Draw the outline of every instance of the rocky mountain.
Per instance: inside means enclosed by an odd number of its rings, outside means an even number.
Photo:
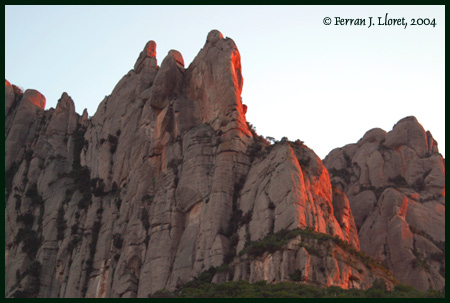
[[[356,144],[352,144],[333,150],[323,161],[330,174],[331,180],[348,198],[358,231],[361,250],[386,265],[397,279],[403,283],[410,284],[419,289],[442,289],[445,285],[445,161],[438,151],[438,146],[430,132],[426,132],[415,117],[406,117],[398,122],[389,133],[379,129],[371,129]]]
[[[300,141],[271,144],[255,132],[245,118],[247,107],[240,98],[243,82],[239,52],[233,40],[214,30],[208,34],[205,45],[187,69],[179,52],[171,49],[159,67],[156,60],[156,42],[148,42],[131,70],[119,82],[110,95],[103,100],[92,118],[84,111],[81,116],[76,113],[74,102],[67,93],[63,93],[55,109],[45,110],[45,96],[34,90],[22,91],[5,80],[5,297],[147,297],[162,289],[174,290],[211,268],[215,268],[214,283],[241,279],[253,282],[265,280],[269,283],[291,280],[322,286],[336,285],[345,288],[369,288],[375,280],[383,280],[390,288],[400,280],[422,288],[424,279],[431,281],[425,286],[438,289],[444,286],[444,188],[445,170],[442,158],[430,133],[425,138],[425,148],[417,142],[422,138],[401,121],[390,133],[371,131],[357,144],[333,151],[325,160],[326,167],[315,153]],[[380,147],[379,157],[372,151]],[[393,277],[380,261],[392,271]],[[415,181],[421,175],[423,183]]]

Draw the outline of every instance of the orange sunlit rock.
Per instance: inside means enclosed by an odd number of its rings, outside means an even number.
[[[410,229],[408,224],[406,222],[402,222],[404,223],[401,226],[401,238],[404,240],[413,238],[413,234]]]
[[[409,195],[409,198],[413,200],[418,201],[420,198],[420,194],[418,193],[413,193]]]
[[[33,104],[45,110],[46,100],[45,96],[40,93],[39,91],[32,89],[27,89],[24,94],[23,99],[23,100],[27,100]]]
[[[245,115],[247,113],[247,109],[248,109],[247,105],[244,104],[242,105],[243,109],[243,114]]]
[[[231,54],[231,60],[232,68],[231,70],[233,78],[234,85],[236,89],[236,93],[240,98],[240,96],[242,92],[243,81],[241,67],[241,60],[239,50],[238,52],[237,47]]]
[[[12,106],[16,98],[16,94],[15,91],[17,90],[17,86],[16,89],[9,81],[5,79],[5,102],[4,100],[5,106],[5,113],[8,113]]]
[[[408,199],[405,195],[402,201],[402,205],[398,213],[398,214],[400,217],[404,217],[406,215],[408,204]]]
[[[184,60],[182,55],[179,51],[175,50],[170,50],[169,53],[171,55],[175,58],[176,62],[184,67]]]
[[[444,255],[445,251],[433,245],[426,244],[430,236],[436,243],[445,242],[445,160],[439,153],[438,146],[430,132],[426,132],[414,116],[402,119],[387,133],[380,129],[371,129],[357,143],[333,150],[324,160],[325,166],[329,169],[331,180],[347,194],[358,229],[361,250],[373,257],[386,260],[388,267],[400,282],[412,285],[420,290],[439,289],[445,287],[445,276],[441,274],[445,268],[445,260],[427,261],[427,265],[434,266],[437,270],[428,270],[422,267],[411,269],[412,247],[425,256],[438,253]]]
[[[155,41],[151,40],[151,41],[147,42],[144,48],[140,53],[138,58],[134,66],[134,70],[138,73],[142,73],[142,70],[146,70],[150,71],[156,67],[157,69],[156,50],[156,45]],[[147,68],[144,67],[147,66]]]
[[[438,276],[445,271],[443,244],[445,240],[445,200],[440,194],[445,182],[445,162],[429,148],[422,159],[411,147],[391,141],[392,149],[383,145],[387,133],[378,129],[370,131],[357,143],[335,150],[328,169],[316,154],[299,140],[294,143],[285,138],[272,145],[253,130],[246,120],[247,107],[241,97],[243,82],[240,54],[233,40],[214,30],[209,33],[206,44],[186,70],[182,54],[172,49],[158,68],[156,57],[156,43],[150,40],[142,50],[134,67],[104,99],[91,118],[85,109],[81,118],[75,111],[75,104],[67,93],[63,93],[55,109],[44,111],[45,97],[35,90],[28,90],[22,99],[22,92],[5,80],[5,168],[11,176],[5,204],[5,270],[7,298],[34,289],[14,278],[34,260],[58,260],[44,263],[46,281],[39,290],[38,297],[148,297],[163,289],[173,291],[208,268],[229,264],[229,273],[215,274],[212,283],[242,280],[253,283],[264,279],[268,284],[291,280],[322,286],[368,289],[378,278],[387,281],[389,290],[393,287],[394,279],[336,239],[341,239],[357,250],[361,250],[390,266],[396,278],[414,276],[411,282],[440,290],[446,278]],[[37,211],[26,196],[36,191],[46,218],[53,218],[58,224],[42,224],[34,231],[44,245],[31,258],[14,239],[23,225],[18,215]],[[301,232],[279,247],[253,255],[247,242],[305,227],[329,236]],[[413,268],[413,248],[423,254],[430,269]],[[91,254],[72,254],[92,245],[93,238],[97,238]],[[75,193],[74,181],[91,190]],[[77,231],[76,243],[63,237]],[[92,261],[91,274],[85,273],[87,263]],[[398,136],[409,133],[397,127]],[[64,287],[78,283],[87,287]],[[360,218],[358,226],[355,222],[354,215]],[[80,233],[93,235],[84,238]]]
[[[146,55],[149,57],[156,58],[156,46],[157,46],[155,41],[152,40],[148,42],[147,43],[145,47]]]
[[[357,229],[347,196],[340,190],[336,187],[334,185],[332,189],[333,193],[332,200],[334,215],[339,223],[342,230],[343,241],[346,241],[354,247],[355,249],[360,250],[359,239],[357,235]]]

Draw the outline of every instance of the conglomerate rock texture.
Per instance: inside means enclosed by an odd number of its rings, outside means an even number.
[[[409,157],[407,162],[392,162],[390,177],[399,171],[411,185],[422,172],[432,168],[423,178],[428,195],[389,189],[371,203],[381,211],[374,212],[353,207],[354,195],[345,196],[352,184],[347,182],[332,187],[328,171],[313,151],[300,142],[281,142],[271,145],[251,129],[245,118],[247,108],[240,99],[243,82],[239,51],[232,40],[213,29],[208,35],[206,43],[189,67],[185,68],[182,54],[171,49],[159,67],[156,60],[156,42],[148,42],[138,58],[134,68],[119,81],[112,93],[101,102],[94,116],[89,119],[86,109],[81,116],[76,113],[74,103],[67,93],[63,93],[55,109],[45,110],[45,97],[33,90],[22,91],[5,80],[5,297],[146,297],[161,289],[174,290],[211,267],[229,266],[213,278],[216,283],[243,278],[252,282],[264,279],[272,283],[290,279],[292,273],[300,273],[302,283],[330,286],[367,288],[377,279],[384,279],[390,287],[396,282],[389,273],[356,257],[360,247],[376,258],[388,256],[387,265],[402,278],[407,270],[396,266],[403,248],[389,248],[390,254],[378,246],[402,240],[411,252],[422,253],[427,261],[430,254],[443,251],[436,243],[445,241],[442,227],[432,224],[437,220],[443,224],[443,170],[442,159],[431,136],[426,137],[428,148],[419,152],[405,150],[418,139],[412,135],[405,140],[402,134],[386,136],[386,148],[404,149],[403,157]],[[270,235],[298,228],[314,231],[331,236],[326,240],[300,235],[275,250],[255,256],[246,252],[246,248]],[[400,226],[408,221],[417,228],[408,243],[402,236]],[[441,263],[430,260],[428,270],[416,270],[429,276],[439,275]],[[370,232],[370,224],[376,224],[384,238],[374,242],[377,235]],[[374,184],[383,187],[387,179],[379,174]],[[404,194],[409,207],[395,208],[397,201],[405,201]],[[418,160],[414,168],[408,168],[410,160]],[[435,282],[429,286],[439,288],[444,284]],[[396,232],[387,234],[391,224]],[[330,163],[339,163],[337,154]],[[361,241],[358,232],[368,237]],[[363,152],[358,159],[367,161]],[[352,212],[358,212],[356,224]]]
[[[387,133],[380,129],[371,129],[355,144],[351,144],[334,150],[325,158],[324,163],[330,173],[331,182],[347,194],[358,232],[361,250],[386,265],[397,279],[402,282],[423,290],[430,289],[442,289],[445,285],[445,162],[430,132],[426,132],[415,117],[406,117],[398,122],[391,131]]]

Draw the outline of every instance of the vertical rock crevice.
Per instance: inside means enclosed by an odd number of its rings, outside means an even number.
[[[445,251],[445,162],[438,150],[437,143],[432,137],[430,131],[426,132],[415,117],[406,117],[395,124],[390,132],[374,129],[367,132],[360,141],[331,151],[324,161],[330,172],[331,181],[347,195],[355,220],[362,250],[386,265],[402,283],[410,284],[421,290],[434,289],[441,289],[446,285],[444,272],[445,264],[443,256]],[[424,243],[419,247],[413,243]]]
[[[147,297],[161,289],[173,290],[204,272],[222,270],[212,275],[215,282],[243,279],[254,281],[261,279],[273,282],[295,279],[324,286],[369,287],[376,276],[392,284],[393,278],[375,266],[368,266],[358,250],[368,248],[368,239],[385,243],[387,253],[370,248],[367,253],[391,266],[403,256],[388,243],[403,242],[411,260],[416,259],[416,271],[404,274],[412,276],[421,266],[419,251],[429,266],[426,273],[442,272],[439,261],[443,240],[440,228],[429,229],[423,214],[431,214],[434,220],[442,217],[431,209],[444,208],[442,175],[446,173],[437,152],[437,144],[429,133],[417,135],[401,130],[404,123],[416,125],[411,118],[400,123],[393,135],[380,130],[369,131],[359,143],[332,152],[324,165],[314,152],[300,141],[271,144],[257,134],[246,120],[247,107],[241,100],[243,81],[240,54],[233,40],[213,29],[208,35],[204,46],[190,65],[185,69],[183,56],[176,50],[170,50],[159,67],[156,60],[156,42],[148,41],[133,67],[100,104],[92,119],[85,110],[81,116],[76,113],[74,102],[67,93],[63,93],[55,109],[45,110],[45,97],[36,91],[28,90],[23,93],[5,80],[5,189],[6,205],[5,226],[6,276],[17,279],[7,279],[5,295],[9,297]],[[247,252],[268,239],[278,241],[274,250],[255,255]],[[362,232],[380,224],[379,233]],[[307,233],[286,238],[293,229]],[[383,231],[398,230],[388,238]],[[440,280],[429,287],[440,288]]]

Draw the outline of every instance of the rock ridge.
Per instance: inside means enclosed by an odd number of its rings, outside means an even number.
[[[55,109],[45,110],[45,97],[36,91],[22,91],[5,80],[5,278],[5,297],[92,297],[115,298],[148,297],[160,289],[174,290],[212,267],[228,266],[229,270],[213,277],[216,283],[241,279],[253,282],[263,279],[271,283],[283,281],[300,272],[301,282],[324,286],[367,288],[377,279],[384,280],[390,288],[400,279],[414,285],[420,283],[407,278],[418,273],[422,280],[431,279],[426,286],[440,290],[446,280],[440,279],[443,236],[441,227],[430,227],[421,219],[427,214],[444,225],[445,167],[431,133],[423,131],[415,118],[403,118],[389,134],[379,129],[371,130],[357,143],[334,151],[322,162],[313,151],[300,141],[271,144],[256,132],[246,120],[247,107],[241,100],[243,81],[239,50],[233,40],[214,30],[207,35],[205,44],[191,64],[185,69],[183,56],[177,50],[170,50],[159,67],[156,58],[156,43],[150,40],[139,55],[134,66],[99,105],[95,114],[89,119],[86,109],[80,117],[75,111],[75,103],[67,93],[62,94]],[[256,256],[250,253],[251,247],[269,239],[286,242]],[[367,257],[361,258],[360,249],[391,269],[395,278],[379,264]],[[408,260],[416,262],[416,272],[406,272],[405,250]],[[304,232],[285,241],[286,233],[300,230]],[[375,233],[369,227],[378,223],[379,232]],[[402,243],[403,247],[396,250],[394,243]],[[388,238],[387,231],[396,231]]]
[[[422,290],[432,289],[442,289],[445,285],[445,160],[438,150],[438,145],[429,131],[425,131],[415,117],[410,116],[402,119],[388,132],[378,129],[369,130],[358,143],[335,149],[323,160],[330,173],[331,181],[348,196],[350,206],[354,216],[362,250],[380,262],[384,262],[398,280]]]

